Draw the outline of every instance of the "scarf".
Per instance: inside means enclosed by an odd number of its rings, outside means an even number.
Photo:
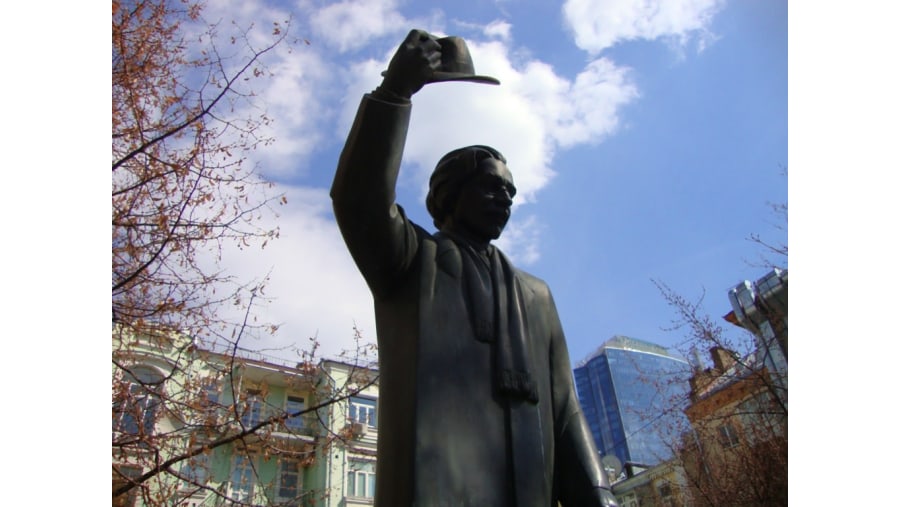
[[[497,390],[503,396],[536,404],[538,400],[537,387],[530,370],[530,359],[528,351],[528,329],[525,323],[525,313],[520,283],[509,260],[496,247],[488,246],[486,253],[479,253],[466,241],[450,233],[445,233],[470,257],[469,262],[463,262],[463,275],[464,295],[476,339],[493,344],[495,351],[495,373]],[[481,263],[489,273],[489,281],[482,276],[476,263]]]

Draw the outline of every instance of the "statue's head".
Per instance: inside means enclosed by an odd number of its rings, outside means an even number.
[[[516,192],[511,173],[506,165],[506,159],[496,150],[488,146],[477,145],[453,150],[440,159],[431,177],[426,205],[438,230],[450,230],[480,242],[488,242],[499,237],[509,218],[512,199]]]

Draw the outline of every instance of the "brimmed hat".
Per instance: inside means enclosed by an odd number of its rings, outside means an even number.
[[[435,72],[428,82],[461,81],[468,81],[486,84],[499,85],[500,81],[493,77],[476,75],[472,58],[465,42],[462,38],[453,36],[437,39],[441,47],[441,68]]]

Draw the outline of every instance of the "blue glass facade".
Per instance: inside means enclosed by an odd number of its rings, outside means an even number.
[[[574,372],[578,395],[596,444],[602,455],[613,454],[623,462],[652,466],[671,457],[670,443],[686,421],[682,409],[689,393],[689,366],[687,362],[668,353],[667,349],[651,343],[626,337],[616,336],[609,340],[577,367]]]

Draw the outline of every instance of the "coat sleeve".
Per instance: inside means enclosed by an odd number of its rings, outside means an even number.
[[[617,502],[611,492],[609,482],[602,468],[596,447],[576,395],[572,371],[566,342],[552,295],[549,299],[552,332],[550,353],[555,426],[555,485],[560,503],[565,507],[576,506],[617,506]]]
[[[377,91],[363,97],[340,158],[331,190],[335,218],[352,257],[376,298],[386,295],[402,278],[412,264],[418,248],[417,228],[407,220],[401,207],[395,203],[395,189],[411,113],[411,102],[398,103],[379,96]]]

